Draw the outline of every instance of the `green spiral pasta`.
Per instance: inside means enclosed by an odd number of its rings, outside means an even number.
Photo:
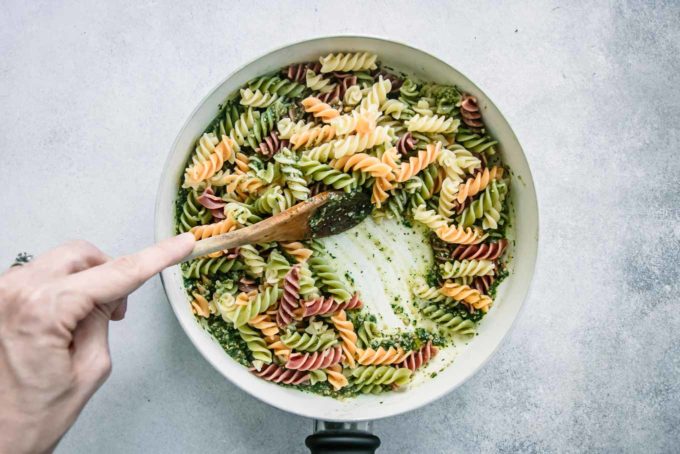
[[[313,273],[318,279],[319,286],[325,293],[329,293],[339,302],[348,301],[352,295],[348,290],[343,282],[338,275],[335,269],[326,258],[317,256],[313,256],[308,262]]]
[[[358,185],[353,177],[345,173],[339,171],[329,165],[321,163],[304,156],[299,161],[300,168],[305,176],[311,180],[321,182],[338,190],[342,189],[346,192],[349,192]]]
[[[467,336],[473,335],[476,333],[475,324],[473,321],[464,319],[462,317],[453,314],[436,305],[428,305],[420,309],[422,313],[433,321],[436,322],[439,327],[449,332]]]
[[[283,192],[281,186],[275,185],[277,186],[271,186],[264,192],[260,196],[253,205],[253,209],[258,213],[263,214],[276,214],[290,207],[290,204]]]
[[[252,80],[248,85],[251,90],[259,90],[264,93],[275,94],[282,97],[286,97],[290,99],[294,99],[302,97],[305,92],[305,86],[287,79],[283,79],[277,76],[263,76]]]
[[[269,258],[265,267],[265,278],[268,283],[272,284],[281,282],[290,269],[290,265],[286,258],[281,253],[274,249],[270,254]]]
[[[410,106],[417,104],[419,97],[420,93],[420,89],[417,83],[411,79],[406,78],[403,83],[399,90],[399,100],[404,103]]]
[[[422,87],[421,92],[422,95],[433,99],[435,108],[435,113],[441,115],[451,115],[455,110],[457,105],[461,100],[462,95],[454,86],[435,84],[427,84]]]
[[[316,383],[325,382],[327,381],[327,374],[321,369],[317,369],[309,372],[310,376],[310,383],[311,385],[315,385]]]
[[[499,142],[486,135],[483,136],[469,129],[463,128],[459,128],[456,137],[456,141],[460,143],[467,150],[479,153],[485,153],[488,155],[494,155],[496,152],[495,146]]]
[[[319,335],[313,335],[306,333],[291,332],[281,336],[281,341],[288,347],[295,350],[305,352],[315,352],[320,350],[324,350],[339,343],[334,331],[330,331]]]
[[[376,323],[371,321],[365,321],[359,328],[357,332],[358,340],[358,346],[365,349],[371,347],[371,341],[376,338],[380,336],[380,331]]]
[[[245,266],[246,273],[253,277],[259,277],[263,275],[266,265],[266,263],[257,250],[254,245],[244,245],[239,248],[239,254],[242,258]]]
[[[245,305],[234,304],[227,308],[226,317],[238,328],[244,325],[251,319],[257,315],[265,311],[274,304],[279,297],[279,290],[278,285],[275,284],[274,286],[266,288],[265,290],[259,293]]]
[[[268,364],[272,362],[272,353],[268,348],[266,343],[258,331],[246,324],[237,327],[240,337],[246,342],[247,348],[251,351],[254,361],[260,361],[265,364]]]
[[[314,281],[313,275],[307,263],[303,263],[300,267],[299,274],[299,286],[300,284],[299,293],[303,299],[308,300],[319,296],[319,291],[315,284],[315,279]]]
[[[288,188],[296,200],[306,200],[309,196],[310,191],[299,167],[294,154],[291,150],[285,148],[274,156],[274,160],[280,165],[281,173]]]
[[[505,183],[494,180],[489,185],[476,200],[473,201],[461,214],[458,218],[458,223],[465,227],[471,226],[477,219],[482,219],[482,227],[485,229],[493,229],[497,228],[503,201],[507,192],[507,187]]]
[[[212,217],[211,212],[197,202],[196,198],[197,194],[192,190],[187,193],[186,201],[182,204],[179,216],[178,229],[180,233],[188,232],[193,226],[200,225],[207,223]]]
[[[242,112],[238,104],[228,100],[223,106],[219,114],[206,130],[206,132],[212,132],[219,140],[224,136],[228,136],[238,121]]]
[[[197,279],[202,275],[212,276],[218,273],[227,273],[232,270],[242,269],[242,264],[235,259],[229,259],[223,256],[224,257],[210,258],[198,258],[182,265],[182,273],[184,277]]]
[[[412,374],[411,370],[407,368],[399,368],[387,366],[359,366],[352,370],[350,376],[353,382],[359,385],[405,385],[409,380]]]
[[[277,101],[270,105],[266,110],[256,117],[251,127],[250,133],[248,137],[248,142],[251,148],[256,149],[263,140],[272,130],[276,125],[278,121],[288,110],[288,105],[280,101]]]

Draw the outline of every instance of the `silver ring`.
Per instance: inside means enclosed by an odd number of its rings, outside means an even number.
[[[18,254],[13,263],[10,267],[22,266],[28,263],[32,260],[33,260],[33,255],[30,254],[26,252],[22,252]]]

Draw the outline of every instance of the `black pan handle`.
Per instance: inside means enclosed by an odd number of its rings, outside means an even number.
[[[337,423],[321,421],[315,421],[315,433],[307,437],[305,443],[310,450],[312,454],[374,454],[376,450],[380,445],[380,439],[375,435],[370,432],[371,422],[351,423]]]

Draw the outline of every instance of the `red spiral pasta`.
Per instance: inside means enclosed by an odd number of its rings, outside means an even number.
[[[253,374],[263,379],[276,383],[281,383],[291,385],[298,385],[309,381],[310,377],[309,373],[303,371],[286,369],[274,364],[270,364],[258,371],[254,368],[249,369]]]
[[[240,292],[247,293],[251,292],[258,289],[258,286],[255,280],[251,279],[247,277],[244,276],[239,279],[238,284],[237,286]]]
[[[277,323],[282,329],[293,321],[295,311],[299,306],[299,272],[300,266],[296,265],[289,270],[284,279],[283,286],[283,294],[280,301],[276,317]]]
[[[197,202],[209,210],[214,218],[220,220],[225,219],[223,208],[227,203],[220,197],[215,195],[211,188],[206,188],[200,196],[196,198]]]
[[[469,260],[473,259],[478,260],[497,260],[503,253],[506,248],[508,243],[507,239],[502,239],[497,242],[468,245],[460,245],[455,248],[452,253],[452,257],[457,260]]]
[[[309,62],[307,63],[293,64],[284,69],[283,73],[285,77],[292,81],[300,83],[305,84],[306,80],[306,71],[310,70],[316,73],[319,73],[322,65],[318,62]]]
[[[355,293],[349,301],[341,303],[336,302],[332,297],[325,298],[320,297],[306,303],[305,302],[303,317],[309,317],[315,315],[325,315],[337,312],[344,309],[349,310],[362,308],[363,304],[359,297],[358,293]]]
[[[483,123],[481,119],[482,115],[481,115],[480,111],[476,97],[464,93],[461,103],[460,108],[460,112],[463,122],[468,126],[474,128],[483,128]]]
[[[267,157],[271,157],[272,156],[281,150],[281,148],[288,146],[288,140],[279,139],[278,133],[275,131],[273,131],[263,139],[259,144],[255,151]]]
[[[303,353],[295,352],[290,355],[285,367],[292,370],[307,371],[327,368],[335,364],[339,364],[342,359],[342,348],[339,344],[335,346],[319,352]]]
[[[436,355],[438,351],[436,347],[432,345],[432,341],[429,341],[418,350],[410,353],[402,362],[397,365],[399,367],[404,367],[414,371],[422,366],[428,362]]]
[[[494,281],[494,275],[485,275],[483,276],[476,276],[472,282],[471,287],[477,290],[483,294],[488,294],[489,290],[491,286]]]
[[[415,148],[416,142],[411,133],[412,132],[407,132],[400,137],[397,143],[396,147],[401,155],[406,156]]]

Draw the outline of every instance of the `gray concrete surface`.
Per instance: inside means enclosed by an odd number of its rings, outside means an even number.
[[[526,310],[506,344],[477,376],[448,397],[412,413],[376,422],[384,453],[421,452],[677,452],[680,439],[680,317],[677,303],[679,270],[680,94],[678,87],[680,40],[680,7],[677,2],[406,2],[220,1],[200,3],[136,0],[115,2],[9,1],[0,10],[0,183],[0,263],[9,263],[18,250],[41,252],[69,238],[85,237],[113,255],[128,252],[152,242],[154,196],[163,161],[177,130],[201,97],[234,68],[277,45],[317,35],[350,32],[378,34],[411,43],[451,62],[487,91],[509,120],[527,151],[539,192],[542,223],[541,251],[533,291]],[[127,319],[112,328],[113,374],[62,442],[58,453],[305,452],[301,443],[311,428],[311,421],[267,407],[223,380],[192,348],[171,313],[157,278],[133,295]]]

